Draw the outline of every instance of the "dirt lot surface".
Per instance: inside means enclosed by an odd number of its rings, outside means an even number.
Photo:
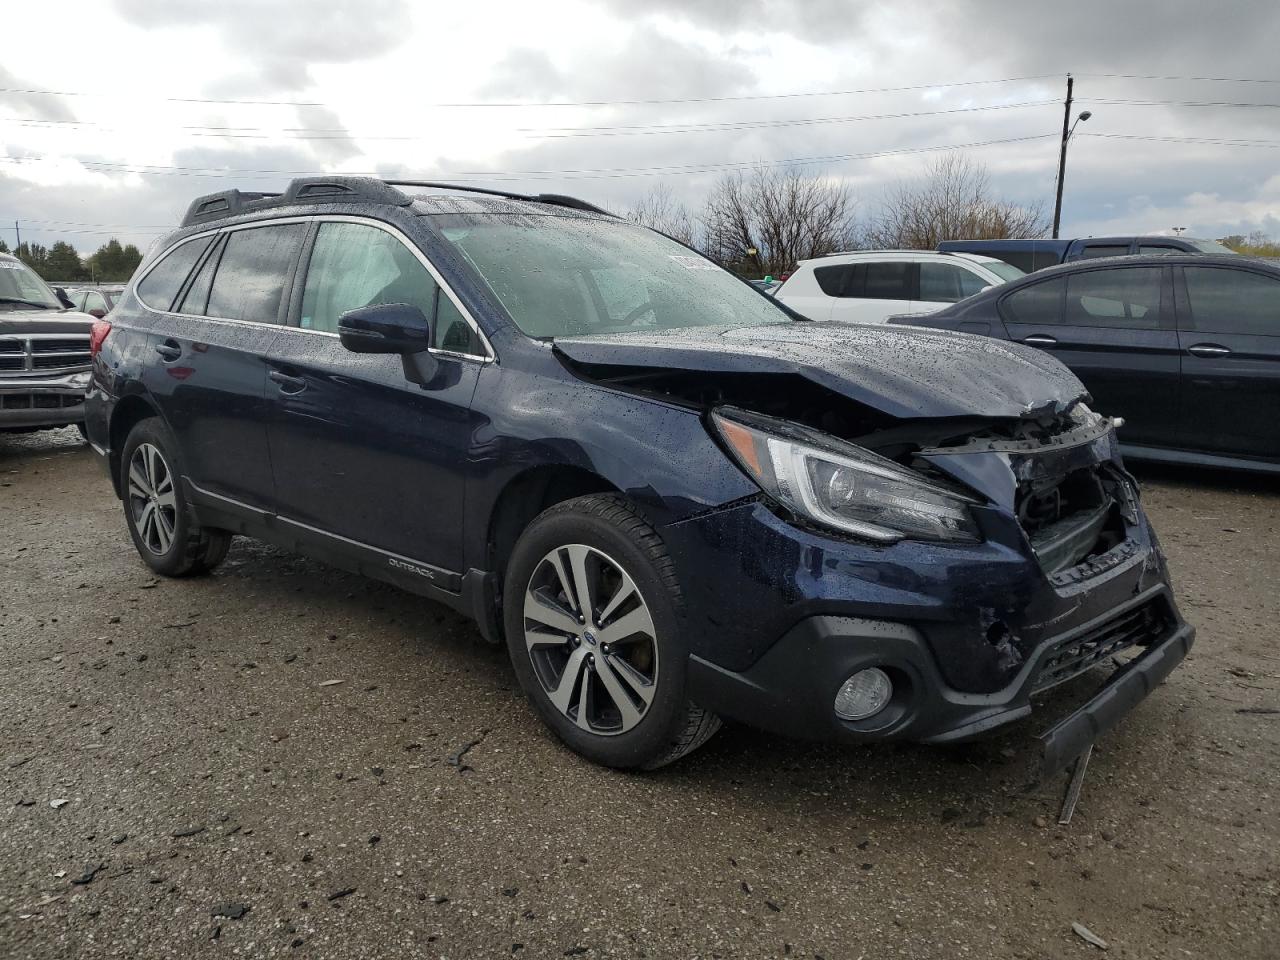
[[[1184,612],[1200,629],[1193,656],[1097,749],[1075,821],[1056,825],[1062,779],[1025,793],[1019,773],[1043,718],[976,747],[845,749],[801,744],[728,728],[692,757],[657,774],[636,777],[594,768],[556,745],[525,705],[503,653],[479,644],[469,624],[441,607],[244,540],[214,577],[157,582],[137,558],[103,472],[72,430],[0,440],[0,958],[310,956],[330,958],[535,957],[1059,958],[1099,953],[1071,928],[1082,923],[1121,957],[1280,957],[1280,486],[1273,481],[1192,472],[1142,471],[1146,502],[1170,555]]]

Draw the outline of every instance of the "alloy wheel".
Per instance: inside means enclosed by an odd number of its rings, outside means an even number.
[[[153,444],[144,442],[136,447],[130,460],[128,474],[128,500],[132,518],[140,539],[148,551],[158,556],[167,555],[175,536],[177,509],[173,475],[159,448]]]
[[[537,677],[552,705],[579,728],[597,735],[617,735],[631,730],[642,720],[657,691],[658,651],[653,617],[636,584],[618,562],[597,549],[583,544],[569,544],[550,551],[535,568],[524,597],[524,631],[528,654]]]

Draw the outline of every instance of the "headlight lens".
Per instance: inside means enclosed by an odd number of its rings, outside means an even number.
[[[720,408],[712,413],[712,422],[737,461],[765,492],[797,514],[817,523],[885,544],[909,538],[950,542],[977,542],[981,539],[969,508],[974,499],[933,482],[889,460],[854,445],[795,424],[732,408]]]

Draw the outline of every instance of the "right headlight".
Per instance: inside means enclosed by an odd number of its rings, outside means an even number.
[[[733,457],[769,496],[806,520],[881,543],[890,543],[905,539],[974,543],[981,539],[969,508],[976,500],[864,449],[797,424],[731,408],[713,410],[712,422]]]

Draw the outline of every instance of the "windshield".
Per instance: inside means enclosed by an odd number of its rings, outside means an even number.
[[[1026,272],[1015,266],[1006,262],[1005,261],[982,261],[982,266],[998,276],[1005,282],[1012,281],[1027,275]]]
[[[1234,255],[1238,252],[1217,241],[1200,239],[1191,239],[1188,241],[1197,250],[1203,253],[1210,254],[1229,254]]]
[[[699,254],[655,232],[621,221],[549,216],[449,215],[432,218],[435,226],[483,280],[525,335],[541,338],[721,325],[755,325],[793,322],[777,304]]]
[[[62,305],[41,278],[19,260],[0,257],[0,311],[22,309],[31,307],[61,309]]]

